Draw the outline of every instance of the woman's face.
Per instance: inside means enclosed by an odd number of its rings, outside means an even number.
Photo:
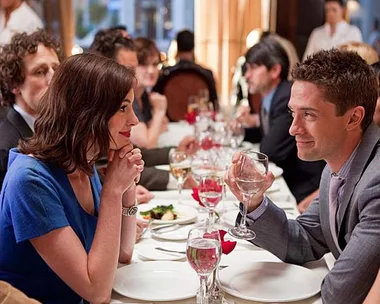
[[[160,61],[159,56],[158,54],[154,54],[147,57],[147,58],[144,65],[138,65],[136,69],[136,75],[138,82],[138,86],[150,89],[155,85],[158,79],[159,75],[159,67]]]
[[[131,129],[139,122],[133,110],[132,105],[134,98],[134,94],[133,89],[131,89],[121,104],[119,109],[111,118],[108,124],[109,131],[112,137],[110,144],[110,149],[114,150],[118,150],[127,145],[130,144]]]

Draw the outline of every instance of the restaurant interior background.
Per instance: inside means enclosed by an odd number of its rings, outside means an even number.
[[[231,90],[231,81],[237,60],[247,49],[247,36],[253,29],[270,30],[288,39],[294,44],[300,59],[304,51],[309,35],[314,28],[324,23],[324,0],[27,0],[28,4],[32,6],[45,22],[46,27],[49,32],[61,38],[66,56],[86,50],[91,43],[95,34],[99,29],[120,24],[127,26],[128,30],[132,37],[145,36],[155,40],[161,51],[170,56],[169,46],[177,31],[184,29],[189,29],[195,32],[196,45],[195,49],[196,61],[212,69],[217,82],[219,97],[222,104],[228,103]],[[380,19],[380,0],[347,0],[347,20],[359,27],[366,43],[372,30],[375,19]],[[250,35],[249,44],[253,44],[258,38],[258,34],[254,32]]]

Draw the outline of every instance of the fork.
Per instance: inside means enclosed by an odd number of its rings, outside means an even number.
[[[141,232],[140,239],[145,235],[147,231],[151,230],[152,226],[152,224],[154,220],[153,218],[150,218],[147,226],[143,232],[142,233]]]
[[[155,250],[163,251],[164,252],[175,253],[182,254],[186,254],[186,252],[184,251],[180,251],[167,249],[160,247],[155,247]]]

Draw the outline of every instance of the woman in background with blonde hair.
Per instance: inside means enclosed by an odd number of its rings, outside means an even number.
[[[361,57],[370,65],[380,60],[379,59],[377,52],[369,45],[365,43],[351,41],[353,42],[348,42],[340,45],[338,48],[340,50],[349,51],[353,51],[355,52]]]

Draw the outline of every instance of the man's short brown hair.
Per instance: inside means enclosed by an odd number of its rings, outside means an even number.
[[[313,83],[320,89],[325,100],[336,105],[336,116],[342,116],[350,109],[357,106],[363,106],[365,110],[365,115],[362,122],[362,129],[364,130],[371,124],[376,105],[377,95],[377,80],[375,74],[368,64],[355,52],[347,51],[340,51],[336,49],[330,50],[322,50],[310,56],[303,62],[296,65],[291,72],[294,81],[301,81]]]

